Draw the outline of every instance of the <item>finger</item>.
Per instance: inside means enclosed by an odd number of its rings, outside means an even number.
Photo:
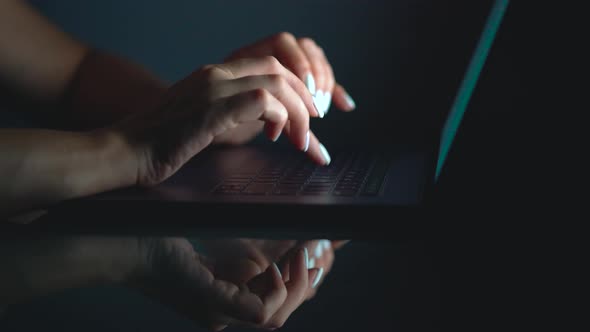
[[[320,49],[318,45],[310,38],[301,38],[297,40],[298,46],[306,57],[311,67],[312,72],[315,80],[316,86],[316,92],[319,90],[326,91],[327,85],[329,78],[327,77],[328,73],[325,63],[320,53]]]
[[[268,75],[274,74],[283,76],[296,93],[298,93],[304,102],[311,116],[320,116],[313,102],[312,94],[302,81],[293,73],[282,65],[276,57],[269,56],[254,58],[243,58],[222,64],[207,67],[209,71],[213,71],[208,74],[217,77],[223,76],[216,73],[218,71],[226,72],[225,79],[235,79],[247,76]]]
[[[282,327],[291,314],[295,310],[308,298],[306,293],[305,296],[297,301],[294,305],[294,310],[290,311],[286,307],[283,311],[283,308],[273,317],[265,327],[267,328],[274,329]],[[317,283],[323,273],[323,268],[314,268],[312,269],[308,269],[307,273],[308,275],[308,289],[310,289],[313,282]]]
[[[232,60],[243,57],[258,57],[268,55],[273,55],[287,68],[297,76],[301,81],[306,82],[307,87],[311,94],[315,94],[315,81],[312,73],[313,69],[305,53],[301,48],[293,34],[286,32],[281,32],[239,50],[230,56],[229,60]]]
[[[328,249],[330,250],[325,250],[321,257],[321,258],[316,259],[316,264],[315,268],[320,270],[318,275],[311,283],[306,295],[307,300],[311,299],[316,293],[319,287],[323,281],[325,277],[330,271],[332,267],[334,260],[334,253],[332,249]]]
[[[309,252],[307,247],[302,245],[298,245],[291,249],[286,253],[282,256],[278,264],[278,265],[283,276],[283,280],[286,284],[290,279],[290,262],[295,259],[296,255],[298,254],[299,250],[303,250],[303,254],[306,262],[306,267],[309,268]]]
[[[267,308],[266,317],[271,317],[280,308],[287,298],[287,293],[288,289],[283,281],[281,273],[276,263],[272,263],[264,273],[252,279],[248,284],[249,287],[252,292],[260,296],[264,304]],[[269,286],[271,291],[267,291]]]
[[[336,83],[333,69],[328,60],[322,48],[318,46],[318,51],[320,57],[324,63],[324,67],[327,71],[327,77],[328,81],[326,84],[326,88],[324,96],[325,106],[324,104],[325,112],[326,115],[329,111],[332,100],[332,96],[334,88]]]
[[[270,92],[273,96],[282,103],[288,114],[288,119],[291,124],[291,130],[289,136],[291,142],[301,150],[305,149],[306,140],[306,136],[309,129],[309,113],[303,101],[297,93],[295,92],[282,75],[272,74],[268,75],[249,76],[229,81],[223,84],[222,89],[226,95],[231,95],[245,91],[256,89],[263,89]],[[269,137],[274,140],[275,136]]]
[[[316,83],[316,92],[314,96],[314,102],[319,111],[321,117],[323,117],[327,111],[330,102],[334,79],[331,68],[328,63],[320,47],[310,38],[300,38],[298,43],[306,55],[309,60]]]
[[[334,88],[333,99],[335,106],[344,111],[351,111],[356,108],[356,104],[352,98],[345,90],[340,84],[336,84]]]
[[[286,258],[288,259],[282,259],[278,264],[281,271],[283,278],[283,280],[286,284],[290,279],[290,258]]]
[[[297,253],[290,262],[290,280],[285,285],[287,289],[287,297],[279,310],[275,313],[266,326],[270,328],[277,328],[281,327],[291,314],[295,311],[305,298],[309,282],[309,272],[307,268],[307,263],[304,249],[299,249]]]
[[[327,149],[324,145],[320,143],[316,136],[309,130],[308,147],[305,151],[309,158],[314,162],[319,165],[329,165],[331,161],[331,157]],[[283,129],[285,133],[289,134],[291,129],[290,126],[290,122],[288,122]]]
[[[284,105],[269,92],[264,89],[256,89],[244,92],[220,100],[220,102],[225,104],[226,114],[220,115],[227,117],[228,120],[220,122],[219,127],[213,130],[215,136],[229,129],[234,128],[241,123],[257,120],[261,120],[265,122],[266,132],[270,139],[276,140],[283,130],[288,121],[288,112]],[[298,133],[301,136],[293,139],[298,141],[295,143],[300,146],[305,144],[305,134]]]
[[[331,249],[331,245],[329,240],[321,239],[323,240],[319,240],[314,243],[314,247],[312,249],[313,254],[315,258],[320,259],[325,251],[327,251]]]
[[[303,247],[309,252],[308,265],[308,269],[312,269],[312,268],[316,267],[316,256],[314,252],[315,249],[320,241],[321,240],[307,240],[300,243],[299,242],[299,246]]]
[[[219,280],[213,289],[219,289],[218,294],[214,294],[220,312],[230,318],[216,324],[224,325],[250,325],[265,326],[268,322],[281,307],[287,297],[287,289],[275,264],[271,264],[265,272],[252,279],[247,285],[244,285],[238,289],[236,286]]]

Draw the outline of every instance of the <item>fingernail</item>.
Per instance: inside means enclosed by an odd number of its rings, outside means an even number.
[[[276,263],[273,263],[273,265],[276,271],[281,278],[282,278],[282,274],[279,268]]]
[[[309,269],[309,258],[308,251],[306,247],[304,247],[304,255],[306,264],[306,268]]]
[[[351,96],[347,93],[345,95],[346,104],[347,103],[349,107],[353,109],[356,108],[356,105],[354,101]]]
[[[327,150],[324,145],[320,143],[319,145],[320,149],[321,152],[325,161],[325,165],[329,165],[331,161],[331,158]]]
[[[325,114],[324,105],[323,101],[324,95],[322,91],[320,90],[319,89],[313,97],[314,106],[315,106],[320,118],[323,118]]]
[[[329,250],[331,247],[331,241],[326,239],[325,239],[321,241],[323,244],[324,250]]]
[[[322,268],[320,268],[312,284],[312,288],[315,288],[319,282],[322,276],[324,269]]]
[[[311,258],[309,262],[308,269],[311,269],[315,267],[315,259],[313,258]]]
[[[305,80],[305,84],[308,89],[312,95],[315,95],[316,91],[316,88],[315,81],[312,74],[310,73],[309,72],[306,76]]]
[[[303,151],[306,152],[308,151],[310,139],[310,133],[308,129],[306,136],[306,139],[305,146]]]
[[[331,103],[332,96],[330,92],[327,92],[325,95],[325,103],[324,114],[327,114],[329,110]]]
[[[272,140],[274,142],[276,142],[278,140],[282,133],[282,129]]]
[[[314,255],[315,253],[315,257],[320,258],[322,256],[323,250],[323,246],[321,242],[321,240],[316,247],[315,250]]]

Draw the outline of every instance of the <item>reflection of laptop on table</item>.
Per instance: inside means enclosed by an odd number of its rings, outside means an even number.
[[[444,162],[486,59],[508,4],[508,0],[494,0],[485,23],[476,28],[482,30],[469,64],[463,69],[464,75],[438,141],[426,149],[410,145],[394,145],[378,151],[344,151],[334,154],[330,165],[326,167],[317,166],[306,160],[303,155],[288,149],[245,147],[207,150],[189,162],[167,181],[151,189],[124,189],[64,203],[56,207],[49,215],[68,216],[69,220],[78,213],[86,219],[96,217],[107,223],[109,216],[117,216],[124,210],[129,212],[128,216],[146,218],[174,214],[181,216],[208,207],[215,207],[215,213],[221,213],[229,207],[249,209],[264,204],[265,209],[275,207],[298,207],[289,211],[330,206],[410,207],[423,205],[438,176],[444,169]]]

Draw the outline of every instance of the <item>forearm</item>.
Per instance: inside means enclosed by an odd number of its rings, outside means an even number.
[[[140,257],[136,238],[96,237],[32,237],[28,236],[19,238],[9,237],[0,238],[0,263],[2,267],[0,271],[0,308],[12,304],[22,302],[34,297],[47,294],[66,289],[118,283],[127,281],[136,272]]]
[[[67,132],[48,130],[0,130],[0,220],[18,213],[37,208],[41,208],[66,199],[85,196],[99,192],[135,184],[137,176],[136,158],[122,139],[115,135],[104,132]]]
[[[96,128],[112,122],[131,113],[148,107],[164,93],[166,84],[140,66],[122,58],[93,49],[64,32],[22,0],[0,0],[0,86],[7,87],[9,91],[2,92],[16,95],[18,99],[26,99],[27,103],[33,103],[44,107],[29,107],[43,117],[55,119],[54,123],[67,120],[69,126],[77,128]]]
[[[61,119],[65,121],[68,127],[78,129],[93,129],[108,125],[133,113],[143,111],[155,106],[166,92],[167,85],[144,68],[123,58],[97,50],[92,50],[87,53],[65,91],[59,105]]]
[[[0,81],[17,93],[30,100],[41,103],[54,103],[60,99],[66,86],[73,76],[87,49],[84,45],[60,30],[31,7],[23,0],[2,0],[0,4]]]

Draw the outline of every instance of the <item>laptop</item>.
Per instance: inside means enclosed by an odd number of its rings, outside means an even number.
[[[86,218],[99,215],[103,217],[126,210],[129,216],[138,216],[143,213],[142,218],[153,216],[159,211],[164,215],[191,213],[206,206],[214,206],[218,213],[238,206],[250,211],[259,206],[302,207],[360,206],[367,207],[385,206],[404,207],[424,206],[445,167],[445,162],[470,100],[508,6],[509,0],[493,0],[485,16],[474,29],[478,30],[478,37],[465,65],[461,70],[462,77],[451,105],[437,111],[447,115],[443,125],[435,135],[436,139],[428,144],[392,144],[374,149],[332,151],[332,163],[328,166],[319,166],[306,159],[305,155],[291,147],[268,144],[226,148],[209,148],[193,158],[174,175],[163,183],[149,189],[131,188],[117,190],[62,203],[50,211],[56,216],[65,215],[72,217],[73,210]]]

